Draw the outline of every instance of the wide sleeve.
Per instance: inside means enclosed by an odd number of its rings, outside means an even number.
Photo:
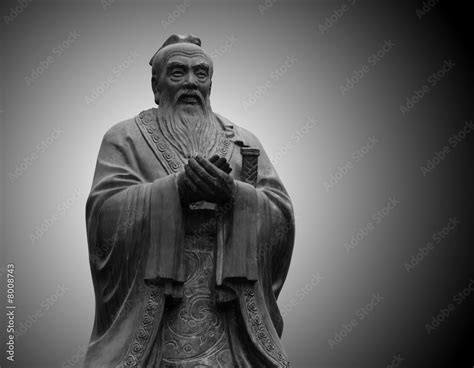
[[[222,280],[242,277],[248,280],[260,280],[265,288],[271,290],[271,304],[278,297],[287,275],[294,244],[295,227],[292,203],[282,183],[259,140],[254,136],[247,132],[245,139],[246,144],[260,150],[260,156],[258,160],[258,176],[256,186],[246,183],[237,176],[235,181],[236,185],[236,194],[230,214],[230,224],[228,228],[223,257],[223,265],[217,278]],[[238,161],[235,165],[241,165]]]
[[[175,175],[165,175],[152,181],[144,179],[148,176],[141,163],[140,155],[143,155],[143,147],[137,147],[136,143],[141,137],[113,128],[104,136],[98,157],[92,188],[86,206],[86,219],[91,271],[95,290],[96,302],[96,316],[94,332],[97,338],[109,328],[133,290],[147,281],[163,280],[172,288],[173,283],[180,284],[184,281],[184,272],[182,268],[181,251],[183,239],[182,213],[179,201]]]
[[[264,149],[260,146],[261,154],[259,162],[259,179],[257,183],[256,189],[258,201],[257,224],[258,250],[258,256],[259,262],[270,277],[270,281],[275,298],[277,299],[282,288],[288,272],[294,246],[295,230],[294,212],[290,197],[277,174]]]

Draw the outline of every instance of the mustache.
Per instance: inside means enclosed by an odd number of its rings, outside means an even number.
[[[206,157],[210,157],[218,142],[219,125],[212,112],[210,105],[206,104],[197,109],[197,113],[191,115],[186,112],[176,108],[172,101],[165,98],[161,102],[158,111],[159,128],[164,137],[168,140],[169,144],[184,158],[192,157],[198,154],[202,155]],[[175,95],[174,100],[189,93],[189,88],[185,88]],[[194,97],[197,91],[190,90]]]
[[[178,92],[175,97],[174,101],[175,105],[181,98],[186,97],[191,97],[196,98],[201,105],[202,107],[204,104],[204,98],[200,91],[196,89],[183,89],[179,91]]]

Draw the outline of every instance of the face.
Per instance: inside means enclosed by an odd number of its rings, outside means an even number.
[[[189,112],[195,111],[195,109],[204,109],[205,104],[209,104],[209,97],[211,88],[210,65],[205,55],[193,53],[189,55],[181,54],[171,56],[162,70],[157,86],[160,99],[163,97],[170,102],[172,107],[178,109],[182,109]]]

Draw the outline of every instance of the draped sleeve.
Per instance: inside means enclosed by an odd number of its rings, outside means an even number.
[[[96,316],[93,335],[97,338],[106,333],[117,317],[126,318],[125,302],[144,282],[162,280],[172,289],[173,284],[180,285],[184,280],[184,272],[180,249],[183,241],[182,213],[174,174],[157,177],[152,180],[143,162],[151,160],[142,156],[149,151],[136,143],[144,141],[133,123],[117,125],[107,132],[103,139],[98,156],[92,188],[86,206],[86,219],[91,271],[95,290],[96,304]]]
[[[228,236],[224,248],[223,265],[218,279],[227,280],[242,278],[259,283],[264,293],[266,305],[279,335],[282,333],[283,323],[276,301],[281,291],[288,272],[294,245],[295,231],[294,212],[290,198],[268,156],[259,140],[251,132],[237,127],[236,134],[244,145],[260,149],[260,156],[258,160],[258,174],[256,186],[244,182],[240,177],[242,155],[233,156],[233,165],[235,169],[236,194],[227,233]]]

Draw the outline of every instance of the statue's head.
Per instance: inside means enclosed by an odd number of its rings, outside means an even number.
[[[190,113],[203,110],[210,107],[209,97],[211,92],[213,66],[212,61],[202,48],[200,39],[191,35],[184,36],[180,35],[171,35],[154,55],[149,62],[152,67],[152,87],[156,103],[159,105],[165,105],[174,110],[181,110]]]
[[[152,68],[152,88],[154,93],[155,101],[159,106],[157,113],[162,131],[184,157],[192,157],[197,154],[208,157],[218,141],[219,125],[210,105],[211,80],[213,71],[213,65],[210,58],[201,47],[200,39],[192,35],[185,36],[171,35],[149,61]]]

